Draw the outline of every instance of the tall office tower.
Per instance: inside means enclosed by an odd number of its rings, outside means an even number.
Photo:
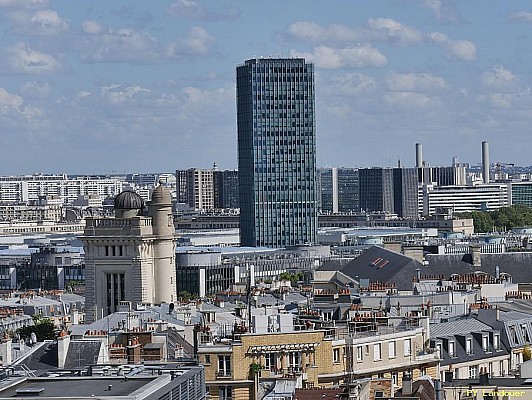
[[[176,190],[178,202],[187,204],[192,208],[196,210],[212,210],[214,207],[214,192],[213,169],[203,169],[191,168],[187,170],[176,170]]]
[[[320,212],[325,213],[347,213],[360,211],[358,199],[358,169],[354,168],[331,168],[327,167],[318,169],[318,207]]]
[[[216,170],[213,172],[214,190],[214,207],[217,209],[234,209],[239,208],[238,177],[238,170]]]
[[[314,67],[300,58],[285,59],[252,59],[237,67],[237,115],[241,246],[281,247],[313,243],[317,241],[316,151],[314,77]]]
[[[378,211],[394,213],[403,218],[418,218],[418,168],[369,168],[367,169],[359,169],[359,201],[360,207],[363,211],[372,212]]]

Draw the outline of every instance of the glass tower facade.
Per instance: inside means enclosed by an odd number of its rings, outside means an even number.
[[[249,59],[242,65],[237,67],[237,116],[241,246],[284,247],[315,243],[317,234],[316,153],[314,74],[313,65],[300,58],[278,59]]]

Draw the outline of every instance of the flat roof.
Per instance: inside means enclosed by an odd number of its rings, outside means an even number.
[[[151,382],[158,377],[131,377],[126,380],[124,377],[102,377],[92,376],[90,377],[30,378],[0,391],[0,399],[6,399],[16,397],[21,397],[22,392],[28,392],[35,389],[43,389],[39,397],[75,398],[97,396],[127,396]]]

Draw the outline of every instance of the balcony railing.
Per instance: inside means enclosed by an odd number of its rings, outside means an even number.
[[[216,378],[230,378],[232,376],[232,372],[228,370],[218,370],[216,374]]]

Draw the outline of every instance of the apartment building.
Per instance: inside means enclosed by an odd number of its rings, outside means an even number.
[[[468,318],[464,319],[432,325],[430,343],[437,351],[441,359],[441,381],[448,381],[454,379],[478,379],[481,371],[487,371],[490,376],[504,376],[510,373],[510,355],[507,349],[503,344],[503,335],[501,331],[475,318]]]
[[[246,328],[236,325],[226,338],[221,338],[217,341],[213,339],[206,327],[197,327],[196,332],[200,339],[197,352],[200,362],[205,366],[206,382],[211,399],[228,400],[228,399],[239,400],[257,398],[259,383],[274,383],[280,379],[296,381],[296,387],[307,387],[330,386],[342,382],[345,375],[346,362],[345,351],[345,340],[336,340],[324,330],[283,331],[273,332],[247,333]]]

